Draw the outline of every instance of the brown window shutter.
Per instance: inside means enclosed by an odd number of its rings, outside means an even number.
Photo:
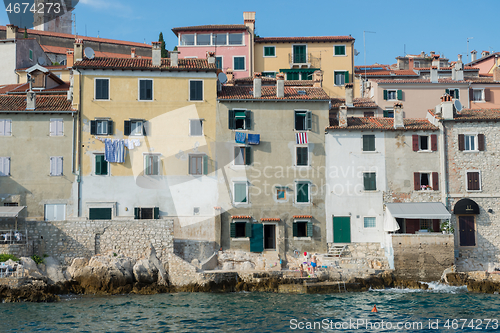
[[[439,181],[438,172],[432,172],[432,189],[436,191],[440,190],[439,189]]]
[[[484,151],[485,145],[484,147],[485,141],[485,139],[484,134],[478,134],[478,150],[480,151]]]
[[[419,149],[419,136],[417,135],[412,135],[412,143],[413,151],[418,151]]]
[[[467,190],[473,190],[473,173],[469,172],[467,174]]]
[[[473,89],[471,88],[469,88],[469,100],[472,104],[473,100]]]
[[[464,151],[465,142],[464,135],[465,134],[459,134],[458,137],[458,147],[459,151]]]
[[[419,191],[420,189],[420,173],[416,172],[414,174],[414,189],[415,191]]]
[[[431,134],[431,150],[433,151],[437,151],[437,135],[433,134],[432,136]]]
[[[485,88],[484,91],[484,99],[486,102],[490,100],[490,92],[488,88]]]
[[[479,172],[474,172],[473,175],[473,189],[476,190],[480,190],[479,181]]]

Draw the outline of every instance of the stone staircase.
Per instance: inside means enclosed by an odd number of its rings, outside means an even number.
[[[327,256],[330,257],[335,257],[339,258],[343,256],[345,254],[347,247],[347,245],[337,245],[333,243],[329,244]]]

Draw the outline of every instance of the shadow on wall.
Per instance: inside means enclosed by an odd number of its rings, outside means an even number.
[[[198,240],[178,239],[174,239],[174,253],[178,256],[182,258],[186,261],[190,263],[196,258],[199,262],[203,262],[212,256],[216,252],[219,250],[217,242],[212,241]]]

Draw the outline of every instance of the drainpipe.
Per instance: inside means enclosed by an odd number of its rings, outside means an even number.
[[[446,132],[447,134],[446,128],[444,125],[443,120],[439,120],[438,126],[442,135],[442,139],[440,141],[440,160],[442,161],[441,166],[441,172],[442,176],[440,185],[442,189],[441,194],[441,200],[448,209],[449,205],[449,197],[448,180],[447,165],[448,165],[447,161],[446,140]]]
[[[78,130],[78,153],[77,160],[78,158],[77,166],[78,164],[78,169],[76,173],[78,186],[77,189],[77,217],[81,217],[81,138],[82,132],[81,128],[82,100],[82,74],[79,69],[75,69],[79,72],[79,95],[78,116],[78,120],[77,124]]]

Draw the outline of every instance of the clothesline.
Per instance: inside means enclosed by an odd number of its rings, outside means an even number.
[[[126,147],[130,150],[141,145],[140,139],[114,139],[98,137],[94,137],[99,141],[104,142],[105,148],[105,152],[104,157],[105,161],[113,163],[124,163],[125,161],[126,152],[124,148]]]

